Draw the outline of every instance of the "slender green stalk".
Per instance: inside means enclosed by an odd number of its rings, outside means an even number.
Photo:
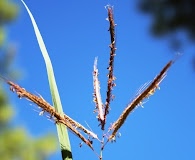
[[[35,20],[32,14],[23,0],[20,1],[24,4],[24,5],[29,15],[35,32],[38,43],[44,59],[46,66],[47,72],[50,88],[51,93],[52,97],[53,105],[58,113],[62,114],[62,115],[64,114],[63,111],[60,98],[57,87],[53,70],[52,64],[50,59],[45,45],[39,30]],[[70,160],[72,159],[72,155],[71,150],[70,143],[67,130],[66,127],[62,124],[57,124],[57,129],[59,141],[60,143],[62,156],[63,160]]]

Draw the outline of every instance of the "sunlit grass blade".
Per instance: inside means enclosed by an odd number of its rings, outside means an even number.
[[[52,97],[53,105],[58,113],[63,114],[64,114],[63,111],[60,98],[57,87],[53,70],[52,64],[50,59],[45,45],[39,30],[34,18],[32,14],[23,0],[20,1],[24,4],[24,5],[29,15],[35,32],[38,43],[44,59],[46,66],[47,72],[50,88],[51,93]],[[62,124],[58,124],[57,127],[58,134],[59,140],[61,146],[62,156],[63,160],[73,159],[72,158],[72,156],[70,144],[68,134],[66,127]]]

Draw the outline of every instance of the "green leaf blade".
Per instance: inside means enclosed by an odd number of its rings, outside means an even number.
[[[26,9],[30,17],[35,33],[39,46],[45,62],[48,78],[50,89],[50,90],[52,97],[53,105],[58,113],[63,114],[64,114],[62,107],[60,98],[58,90],[56,83],[52,65],[50,58],[45,45],[42,37],[39,30],[35,20],[32,14],[27,6],[23,0],[21,0],[21,1]],[[71,160],[72,158],[71,148],[67,130],[66,126],[65,126],[61,124],[57,124],[57,129],[59,141],[60,143],[62,156],[63,160]]]

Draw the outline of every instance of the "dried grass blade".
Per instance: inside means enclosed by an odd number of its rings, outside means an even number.
[[[101,96],[100,91],[100,83],[98,79],[98,75],[97,62],[97,58],[96,56],[94,63],[93,79],[94,91],[94,101],[96,105],[96,109],[98,110],[98,121],[100,121],[102,123],[104,120],[103,105]]]
[[[113,130],[112,134],[110,135],[108,140],[111,141],[115,136],[120,127],[123,125],[128,115],[133,111],[135,107],[141,103],[144,99],[149,97],[149,96],[153,95],[156,89],[159,88],[159,85],[164,78],[165,78],[167,70],[168,70],[173,63],[174,61],[170,60],[161,71],[154,79],[150,85],[138,95],[135,98],[125,109],[120,116],[117,121],[114,122],[111,128],[111,130]]]
[[[114,21],[113,8],[114,7],[109,6],[106,6],[108,13],[108,20],[110,24],[109,30],[110,34],[111,43],[109,47],[110,47],[110,56],[108,69],[109,73],[108,73],[107,90],[106,99],[104,115],[104,120],[102,124],[102,128],[104,131],[104,127],[106,122],[106,116],[109,112],[110,102],[114,96],[112,94],[113,87],[115,86],[114,79],[115,81],[115,78],[113,74],[114,66],[114,61],[116,46],[115,31],[115,27],[116,25]]]

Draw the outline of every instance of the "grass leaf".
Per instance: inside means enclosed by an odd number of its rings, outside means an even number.
[[[60,98],[57,87],[53,70],[52,64],[50,59],[45,45],[39,30],[35,20],[33,17],[33,16],[29,9],[23,0],[20,1],[24,4],[24,5],[29,15],[35,32],[38,43],[44,59],[46,66],[47,72],[50,88],[51,93],[52,97],[53,105],[58,113],[63,114],[63,111]],[[58,134],[59,140],[61,147],[61,151],[63,160],[67,160],[72,159],[72,156],[70,144],[67,130],[65,126],[61,124],[58,124],[57,127]]]

